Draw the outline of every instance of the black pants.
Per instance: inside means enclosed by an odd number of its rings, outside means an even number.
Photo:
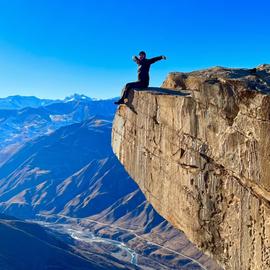
[[[126,84],[122,91],[121,97],[120,100],[122,101],[126,98],[128,97],[130,90],[136,88],[140,89],[147,88],[149,84],[148,82],[141,81],[137,81],[135,82],[131,82]]]

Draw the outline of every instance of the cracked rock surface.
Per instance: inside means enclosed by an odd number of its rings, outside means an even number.
[[[207,254],[214,258],[225,269],[270,269],[270,65],[262,65],[254,69],[231,69],[219,67],[187,73],[171,72],[161,87],[183,92],[191,95],[174,95],[146,90],[132,92],[132,109],[128,106],[122,105],[118,108],[114,121],[112,135],[112,146],[115,153],[130,175],[139,185],[149,201],[160,214],[177,228],[185,232],[188,238]]]

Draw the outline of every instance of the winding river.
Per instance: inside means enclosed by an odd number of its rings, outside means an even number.
[[[121,257],[121,259],[125,261],[129,261],[132,265],[140,267],[138,260],[138,256],[141,255],[134,250],[129,247],[124,243],[119,241],[104,237],[98,236],[94,234],[88,230],[83,229],[80,227],[65,223],[53,223],[40,221],[41,224],[53,230],[69,235],[74,240],[83,242],[89,244],[103,243],[109,245],[116,247],[122,251],[117,254],[115,253],[115,257]],[[112,228],[119,230],[125,231],[133,235],[137,238],[145,242],[149,245],[156,246],[184,259],[185,259],[187,264],[194,264],[198,266],[203,270],[208,270],[200,262],[195,259],[184,254],[176,251],[168,247],[162,246],[157,243],[150,241],[139,235],[135,232],[131,230],[125,228],[119,227],[114,225],[96,221],[88,218],[87,220],[101,225],[105,225]],[[165,265],[163,265],[165,268],[168,269]],[[76,218],[69,218],[72,219]]]
[[[119,248],[127,253],[130,257],[130,263],[134,265],[137,265],[137,253],[133,250],[127,246],[123,243],[119,241],[109,239],[96,236],[93,233],[89,232],[81,231],[77,231],[71,228],[68,228],[67,231],[70,236],[74,239],[78,241],[82,241],[87,243],[91,243],[95,242],[96,243],[100,243],[111,244]]]

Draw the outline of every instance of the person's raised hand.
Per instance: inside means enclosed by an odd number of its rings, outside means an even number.
[[[163,55],[162,58],[164,60],[168,59],[167,58],[167,57]]]

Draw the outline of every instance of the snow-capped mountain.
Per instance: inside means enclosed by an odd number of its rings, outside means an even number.
[[[65,102],[75,101],[86,100],[90,101],[95,100],[85,95],[81,94],[78,94],[76,93],[72,95],[65,98],[64,101]]]

